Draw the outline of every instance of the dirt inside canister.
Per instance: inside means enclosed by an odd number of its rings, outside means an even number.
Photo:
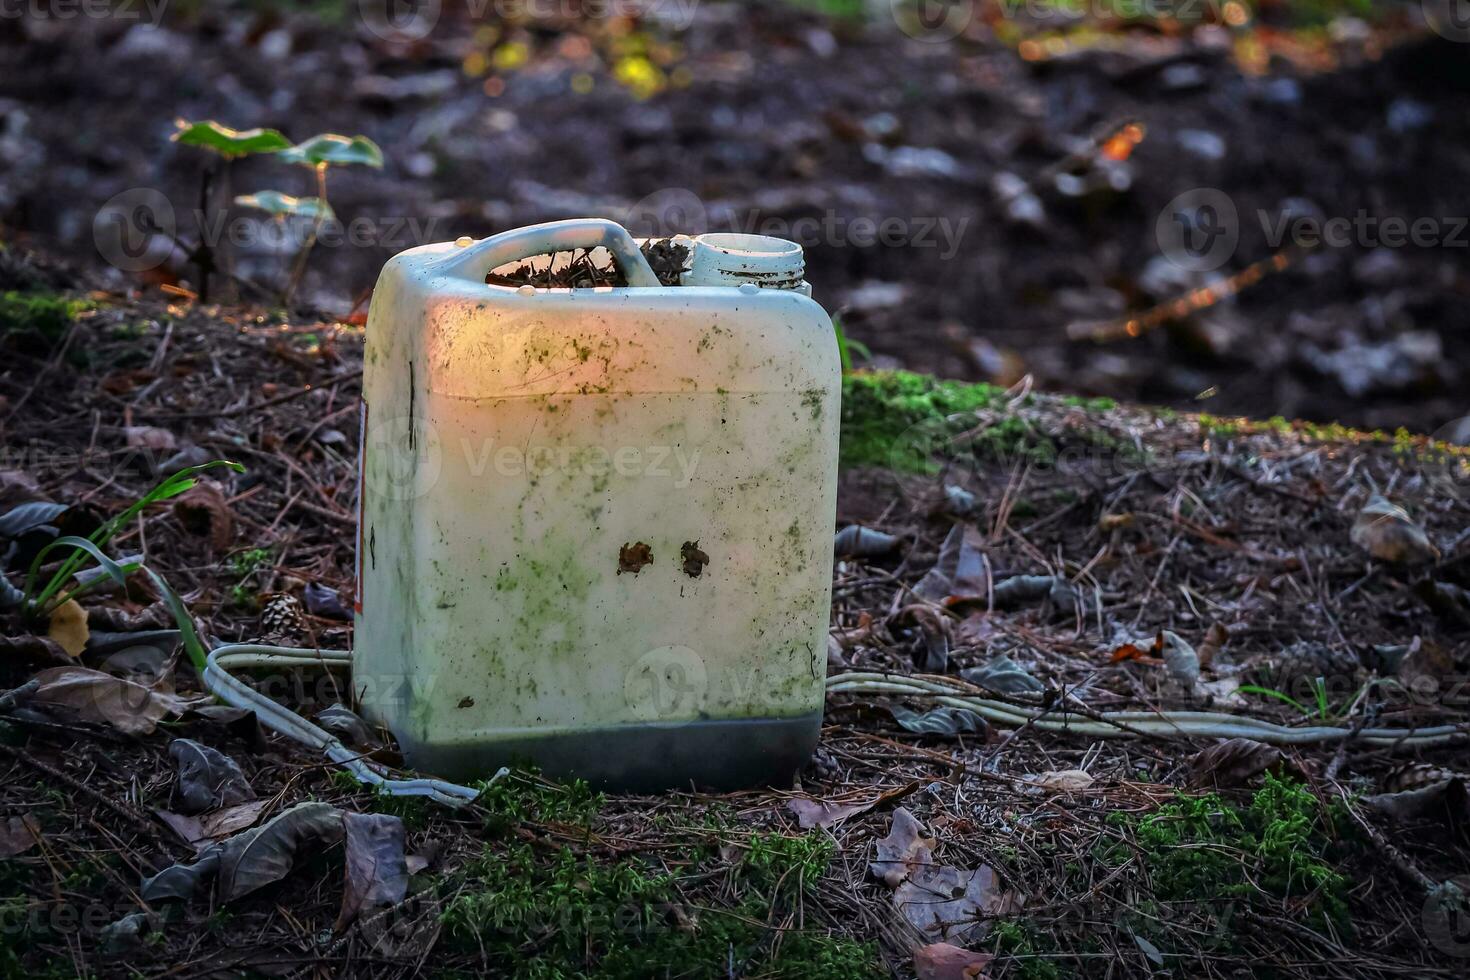
[[[487,284],[515,287],[527,285],[543,288],[627,287],[628,283],[625,276],[606,250],[598,248],[554,253],[525,260],[510,271],[490,270],[485,279]],[[668,239],[648,240],[639,247],[662,286],[679,286],[681,275],[687,268],[690,249],[684,244]]]

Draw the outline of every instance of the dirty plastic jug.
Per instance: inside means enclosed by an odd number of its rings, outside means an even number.
[[[548,772],[618,788],[729,787],[788,780],[814,750],[823,704],[837,469],[840,364],[832,324],[806,286],[800,246],[760,235],[709,235],[683,242],[692,249],[679,286],[662,286],[635,240],[614,222],[587,218],[407,250],[385,264],[371,302],[365,351],[354,685],[364,715],[394,732],[411,766],[458,780],[489,776],[499,765],[530,761]],[[612,256],[628,286],[577,288],[489,285],[487,272],[536,256],[584,249]]]

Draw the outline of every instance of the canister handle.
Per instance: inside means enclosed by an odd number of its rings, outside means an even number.
[[[492,236],[452,252],[446,260],[444,271],[448,274],[480,281],[493,269],[537,255],[581,249],[607,248],[630,287],[659,287],[661,283],[633,238],[624,227],[609,219],[581,218],[549,222],[516,229]]]

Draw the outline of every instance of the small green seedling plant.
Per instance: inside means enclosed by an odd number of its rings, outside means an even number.
[[[840,357],[842,372],[845,376],[854,370],[853,354],[855,353],[868,361],[872,361],[872,354],[870,349],[860,341],[849,338],[846,334],[839,315],[833,315],[832,321]]]
[[[282,225],[292,218],[310,221],[310,230],[296,256],[281,298],[283,306],[289,304],[304,274],[307,260],[327,222],[336,218],[327,197],[327,173],[331,166],[363,165],[379,169],[383,167],[383,155],[377,144],[366,136],[344,136],[330,133],[320,134],[294,145],[279,131],[272,129],[235,130],[211,120],[191,122],[180,119],[173,139],[179,143],[198,147],[220,156],[220,172],[225,175],[230,161],[252,154],[271,154],[283,162],[309,168],[315,177],[315,196],[297,197],[278,190],[266,189],[233,198],[235,205],[264,211]],[[196,260],[203,285],[213,267],[212,253],[201,243],[204,259]],[[207,296],[207,286],[201,285],[201,300]],[[201,199],[207,201],[207,181]]]
[[[215,164],[202,169],[200,174],[199,217],[202,225],[197,246],[189,250],[189,260],[198,270],[200,302],[209,302],[211,274],[217,269],[213,239],[206,229],[213,226],[210,216],[213,185],[217,183],[228,193],[231,165],[236,160],[253,154],[277,152],[289,148],[291,144],[281,133],[273,129],[235,130],[212,121],[194,122],[178,119],[172,141],[202,149],[215,156]]]
[[[256,591],[251,582],[256,573],[271,563],[272,555],[270,549],[257,547],[244,550],[234,555],[230,562],[231,570],[237,580],[230,590],[231,601],[237,606],[250,607],[255,603]]]
[[[1289,705],[1306,717],[1314,717],[1322,721],[1330,720],[1334,715],[1328,697],[1327,685],[1324,677],[1319,676],[1315,679],[1312,690],[1314,701],[1312,705],[1306,704],[1277,689],[1254,685],[1242,685],[1239,689],[1240,693],[1251,694],[1273,698]]]
[[[139,570],[150,578],[176,620],[185,648],[197,670],[203,672],[207,656],[182,601],[160,574],[144,565],[139,558],[116,561],[101,550],[109,541],[123,530],[149,505],[181,495],[197,485],[199,473],[221,466],[243,473],[243,465],[227,460],[216,460],[186,468],[164,479],[122,512],[104,523],[88,537],[66,535],[56,538],[38,551],[30,564],[23,589],[17,590],[3,577],[6,605],[19,605],[26,618],[36,623],[48,621],[57,609],[101,583],[105,577],[125,588],[128,574]],[[68,585],[90,557],[106,575],[91,577],[67,589]],[[42,577],[42,567],[53,552],[62,552],[61,561],[48,576]]]

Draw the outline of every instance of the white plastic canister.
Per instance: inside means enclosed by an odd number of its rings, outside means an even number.
[[[832,324],[800,280],[800,247],[772,239],[720,235],[713,246],[734,258],[722,265],[694,242],[699,285],[661,286],[632,237],[613,222],[588,219],[533,226],[483,240],[423,246],[393,257],[381,272],[367,324],[354,685],[365,716],[392,729],[412,766],[466,780],[519,760],[614,787],[733,786],[789,777],[810,755],[821,723],[835,510],[840,370]],[[598,246],[611,252],[629,286],[562,289],[486,285],[486,271],[536,255]],[[770,254],[792,266],[798,275],[770,275]],[[741,262],[761,266],[743,278]]]

